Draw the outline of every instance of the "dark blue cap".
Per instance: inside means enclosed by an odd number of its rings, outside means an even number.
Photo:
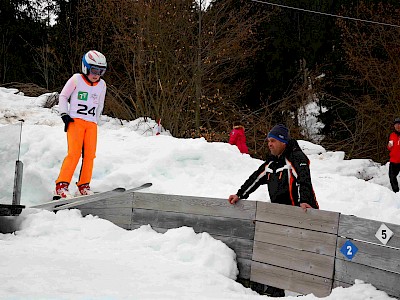
[[[278,124],[273,127],[269,133],[268,132],[267,138],[273,138],[282,142],[286,144],[287,144],[290,137],[288,128],[282,124]]]

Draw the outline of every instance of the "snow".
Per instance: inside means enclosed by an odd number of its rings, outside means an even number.
[[[74,209],[56,213],[28,208],[50,200],[62,161],[66,154],[67,144],[62,122],[56,107],[48,109],[42,107],[47,96],[27,97],[13,89],[0,88],[0,194],[0,204],[11,204],[15,160],[19,158],[24,164],[21,204],[28,206],[19,217],[0,217],[0,225],[15,221],[19,229],[14,233],[0,234],[0,299],[266,299],[236,282],[237,269],[234,252],[220,241],[214,239],[207,233],[195,233],[192,228],[185,227],[168,230],[165,234],[156,233],[148,224],[130,232],[95,216],[82,217],[80,210]],[[251,173],[258,168],[262,161],[240,153],[236,147],[225,143],[211,143],[203,139],[180,139],[173,137],[165,130],[156,137],[157,123],[151,118],[126,121],[103,116],[99,128],[97,153],[91,186],[94,190],[103,191],[120,186],[130,188],[146,182],[154,183],[146,192],[218,198],[225,198],[234,193]],[[400,225],[400,196],[391,191],[388,176],[388,164],[380,165],[368,159],[344,160],[344,152],[332,152],[306,141],[298,141],[311,161],[312,181],[321,209]],[[357,281],[350,288],[335,288],[327,300],[349,299],[391,299],[388,295],[369,284]],[[267,190],[264,185],[251,195],[251,200],[269,201]],[[20,154],[18,149],[20,120],[23,119]],[[295,299],[320,299],[310,294]],[[286,298],[294,298],[295,294],[288,292]],[[71,183],[71,191],[75,192],[76,187]],[[73,181],[77,180],[78,166]]]

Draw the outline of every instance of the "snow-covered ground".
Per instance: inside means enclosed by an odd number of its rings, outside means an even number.
[[[191,228],[177,228],[160,235],[146,225],[137,230],[127,231],[95,216],[82,217],[78,209],[55,213],[28,208],[50,200],[56,179],[67,148],[66,137],[61,119],[57,114],[57,107],[50,109],[43,108],[46,97],[25,97],[13,89],[0,89],[0,203],[11,204],[15,161],[19,157],[24,164],[23,184],[21,202],[28,207],[18,218],[19,230],[12,234],[0,234],[0,299],[265,299],[234,281],[237,273],[235,255],[232,250],[206,233],[195,234]],[[224,198],[234,193],[262,161],[240,153],[237,148],[226,143],[210,143],[203,139],[177,139],[164,131],[156,137],[157,130],[155,121],[140,119],[129,122],[103,116],[103,122],[99,127],[97,155],[91,184],[92,190],[103,191],[120,186],[128,188],[147,182],[154,183],[146,192]],[[392,223],[400,224],[400,196],[391,191],[387,174],[389,165],[380,165],[367,159],[344,160],[344,152],[330,152],[317,145],[304,141],[299,142],[311,161],[312,181],[321,209]],[[387,295],[368,284],[356,282],[351,288],[335,288],[327,299],[390,299]],[[264,185],[251,195],[252,200],[269,201],[267,190]],[[20,119],[23,119],[20,153],[18,148]],[[319,299],[311,294],[295,299]],[[77,180],[79,164],[73,181]],[[71,183],[71,191],[75,192],[76,187]]]

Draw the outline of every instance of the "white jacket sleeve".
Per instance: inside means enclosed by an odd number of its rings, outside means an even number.
[[[104,87],[101,93],[100,98],[100,99],[97,111],[97,124],[100,125],[101,117],[102,111],[103,113],[105,98],[106,92],[107,86],[106,88],[106,84],[104,81]]]
[[[75,89],[76,87],[76,81],[74,78],[75,75],[73,75],[67,82],[61,92],[59,96],[59,111],[60,115],[65,114],[69,114],[68,101],[68,100]]]

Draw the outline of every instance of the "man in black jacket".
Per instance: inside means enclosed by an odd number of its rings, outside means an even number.
[[[290,138],[288,129],[284,125],[280,124],[273,127],[267,136],[269,149],[271,153],[266,160],[245,182],[241,187],[236,194],[229,196],[228,200],[231,204],[235,204],[240,199],[247,199],[251,193],[255,191],[261,184],[268,184],[268,190],[271,202],[286,205],[299,206],[305,211],[310,208],[319,208],[312,185],[309,164],[309,160],[300,148],[296,140]],[[266,292],[268,296],[277,297],[285,297],[284,290],[272,287],[268,287]]]

